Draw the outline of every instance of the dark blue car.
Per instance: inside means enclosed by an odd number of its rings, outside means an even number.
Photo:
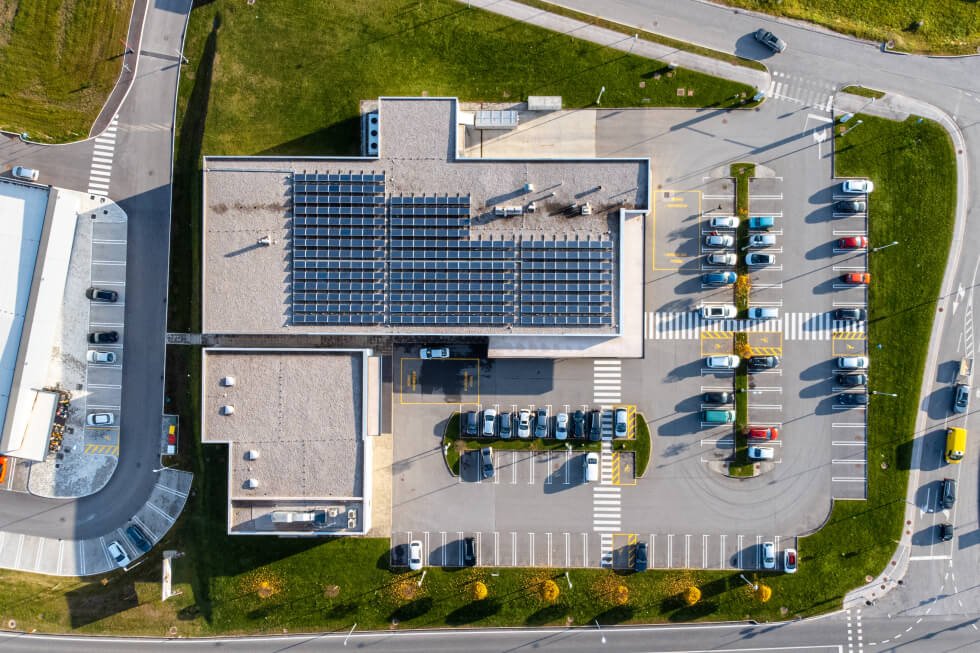
[[[148,552],[153,546],[141,528],[138,525],[134,524],[128,527],[125,532],[126,532],[128,538],[135,547],[144,553]]]
[[[717,272],[705,273],[702,277],[703,283],[709,285],[720,285],[733,284],[736,282],[737,276],[735,272],[729,271],[722,272]]]

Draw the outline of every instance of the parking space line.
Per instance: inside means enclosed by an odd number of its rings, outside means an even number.
[[[568,449],[565,450],[564,473],[564,485],[571,485],[570,475],[571,461],[570,463],[571,451]]]
[[[535,456],[533,453],[528,457],[529,465],[529,477],[528,484],[533,486],[534,482],[534,472]]]
[[[564,537],[565,565],[566,568],[570,567],[570,532],[563,532]]]
[[[672,554],[673,534],[667,534],[667,556],[666,561],[668,569],[672,568]]]
[[[690,544],[691,534],[685,534],[685,539],[684,568],[690,568]]]
[[[424,539],[424,545],[425,557],[426,565],[428,565],[428,561],[431,550],[429,540],[429,532],[425,531],[423,535]]]
[[[728,566],[726,563],[727,558],[725,548],[726,534],[721,534],[719,540],[720,538],[719,553],[719,568],[724,570]]]
[[[743,534],[738,534],[737,539],[736,567],[740,569],[743,568],[742,554],[743,546]]]
[[[547,566],[552,567],[553,566],[552,561],[552,535],[551,531],[546,533],[547,543],[547,557],[548,561]]]
[[[511,484],[517,484],[517,478],[518,458],[519,454],[515,452],[511,452],[511,465],[512,475]]]
[[[702,568],[707,570],[708,566],[708,548],[709,536],[706,534],[702,534]]]
[[[499,551],[499,532],[494,530],[493,535],[493,552],[494,566],[500,566]]]
[[[441,567],[447,567],[447,531],[440,531],[441,542],[440,547],[442,559]]]
[[[512,566],[517,566],[517,532],[511,532],[512,558]]]
[[[582,535],[583,561],[583,567],[589,567],[588,544],[588,533],[583,532]]]

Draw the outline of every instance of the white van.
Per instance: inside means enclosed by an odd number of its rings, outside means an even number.
[[[584,477],[586,482],[597,482],[599,479],[599,457],[597,453],[593,452],[586,453],[584,460]]]

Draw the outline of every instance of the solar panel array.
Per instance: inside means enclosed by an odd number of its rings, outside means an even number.
[[[613,325],[612,302],[614,281],[612,240],[524,240],[470,237],[470,196],[391,196],[386,213],[384,174],[294,174],[292,322],[350,325],[540,327],[600,327]]]

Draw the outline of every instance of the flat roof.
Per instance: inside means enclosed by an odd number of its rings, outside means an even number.
[[[380,158],[205,157],[204,178],[203,330],[207,333],[295,333],[536,334],[617,335],[619,331],[620,208],[645,210],[648,206],[649,160],[643,159],[494,160],[458,158],[456,139],[459,117],[455,98],[383,98],[378,102]],[[295,264],[294,195],[300,175],[318,174],[373,175],[383,179],[383,195],[386,205],[394,198],[466,196],[469,213],[462,244],[487,249],[489,241],[522,252],[512,265],[528,269],[525,242],[549,242],[567,253],[583,244],[606,243],[612,274],[602,298],[602,315],[612,315],[604,322],[582,320],[577,325],[522,322],[522,301],[555,301],[531,299],[534,289],[509,277],[505,298],[484,274],[479,284],[417,288],[408,296],[444,315],[463,314],[437,307],[448,302],[443,293],[459,293],[460,301],[473,302],[478,291],[489,305],[509,301],[510,323],[468,324],[437,322],[422,324],[401,322],[391,303],[398,289],[391,274],[396,262],[394,235],[387,235],[382,271],[383,307],[359,286],[328,287],[308,301],[335,302],[328,310],[343,315],[336,302],[349,300],[365,316],[381,313],[374,323],[342,324],[301,322],[293,312],[298,296],[309,288],[293,287],[300,278]],[[578,304],[590,280],[569,277],[568,305],[583,307],[597,301],[595,293]],[[496,215],[494,208],[526,206],[534,201],[536,211],[507,216]],[[564,274],[587,269],[570,261],[558,268]],[[580,215],[570,207],[589,203],[594,214]],[[350,280],[352,276],[343,271],[330,279]],[[485,314],[478,305],[470,305],[474,315]],[[385,225],[386,234],[395,230]]]

